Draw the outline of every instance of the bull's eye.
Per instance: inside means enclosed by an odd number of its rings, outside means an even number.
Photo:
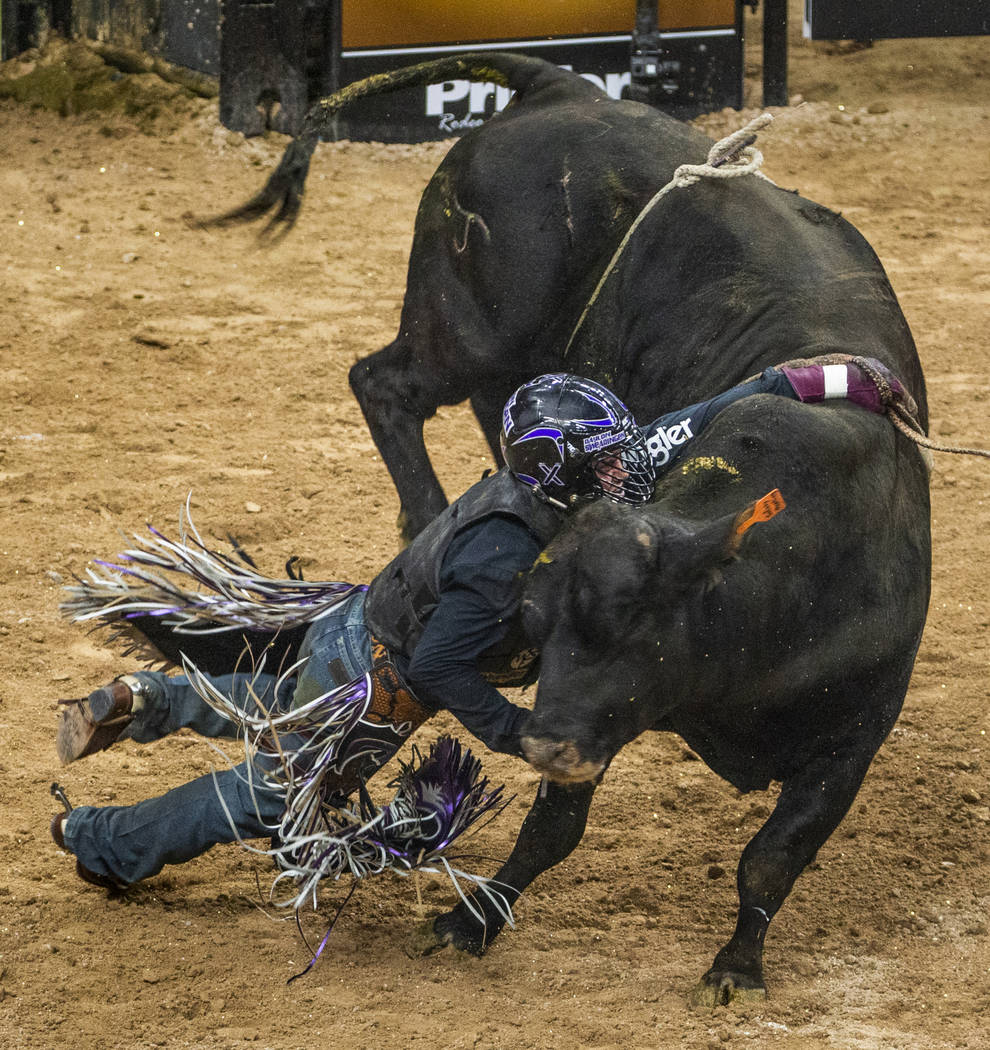
[[[527,637],[533,644],[540,645],[545,641],[547,634],[546,626],[548,619],[543,604],[527,596],[521,603],[521,612],[524,631]]]
[[[610,636],[612,625],[598,589],[593,587],[585,580],[578,584],[575,596],[576,627],[583,640],[592,645],[597,645]]]

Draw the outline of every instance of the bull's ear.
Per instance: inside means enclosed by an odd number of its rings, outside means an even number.
[[[786,503],[779,489],[776,488],[751,504],[735,516],[728,538],[728,559],[737,557],[746,533],[753,525],[768,521],[786,508]]]
[[[684,559],[680,567],[690,578],[703,579],[706,590],[710,590],[722,581],[722,568],[739,556],[745,535],[753,525],[768,521],[785,508],[786,504],[779,490],[775,489],[739,512],[716,520],[692,533],[682,552]]]

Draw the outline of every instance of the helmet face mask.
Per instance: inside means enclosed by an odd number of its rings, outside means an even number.
[[[510,470],[550,502],[567,510],[601,497],[624,503],[643,503],[652,497],[655,469],[641,433],[628,409],[611,391],[595,382],[567,374],[548,374],[523,385],[511,396],[504,409],[501,442],[503,455]]]

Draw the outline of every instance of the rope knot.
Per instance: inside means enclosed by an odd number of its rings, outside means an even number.
[[[765,178],[759,170],[763,163],[763,155],[754,145],[759,130],[773,121],[771,113],[762,113],[750,121],[744,127],[715,143],[708,152],[706,163],[699,165],[682,164],[675,170],[672,183],[679,188],[689,187],[703,177],[718,178],[732,178],[755,174]]]
[[[707,161],[710,166],[719,167],[736,157],[741,153],[745,153],[755,140],[757,132],[771,123],[773,119],[772,113],[764,112],[751,120],[743,128],[716,142],[709,151]]]

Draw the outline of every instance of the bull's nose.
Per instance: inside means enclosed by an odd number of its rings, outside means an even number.
[[[581,783],[595,780],[602,773],[605,763],[583,759],[575,741],[559,741],[541,737],[523,736],[521,742],[527,761],[541,774],[556,782],[563,783]]]

